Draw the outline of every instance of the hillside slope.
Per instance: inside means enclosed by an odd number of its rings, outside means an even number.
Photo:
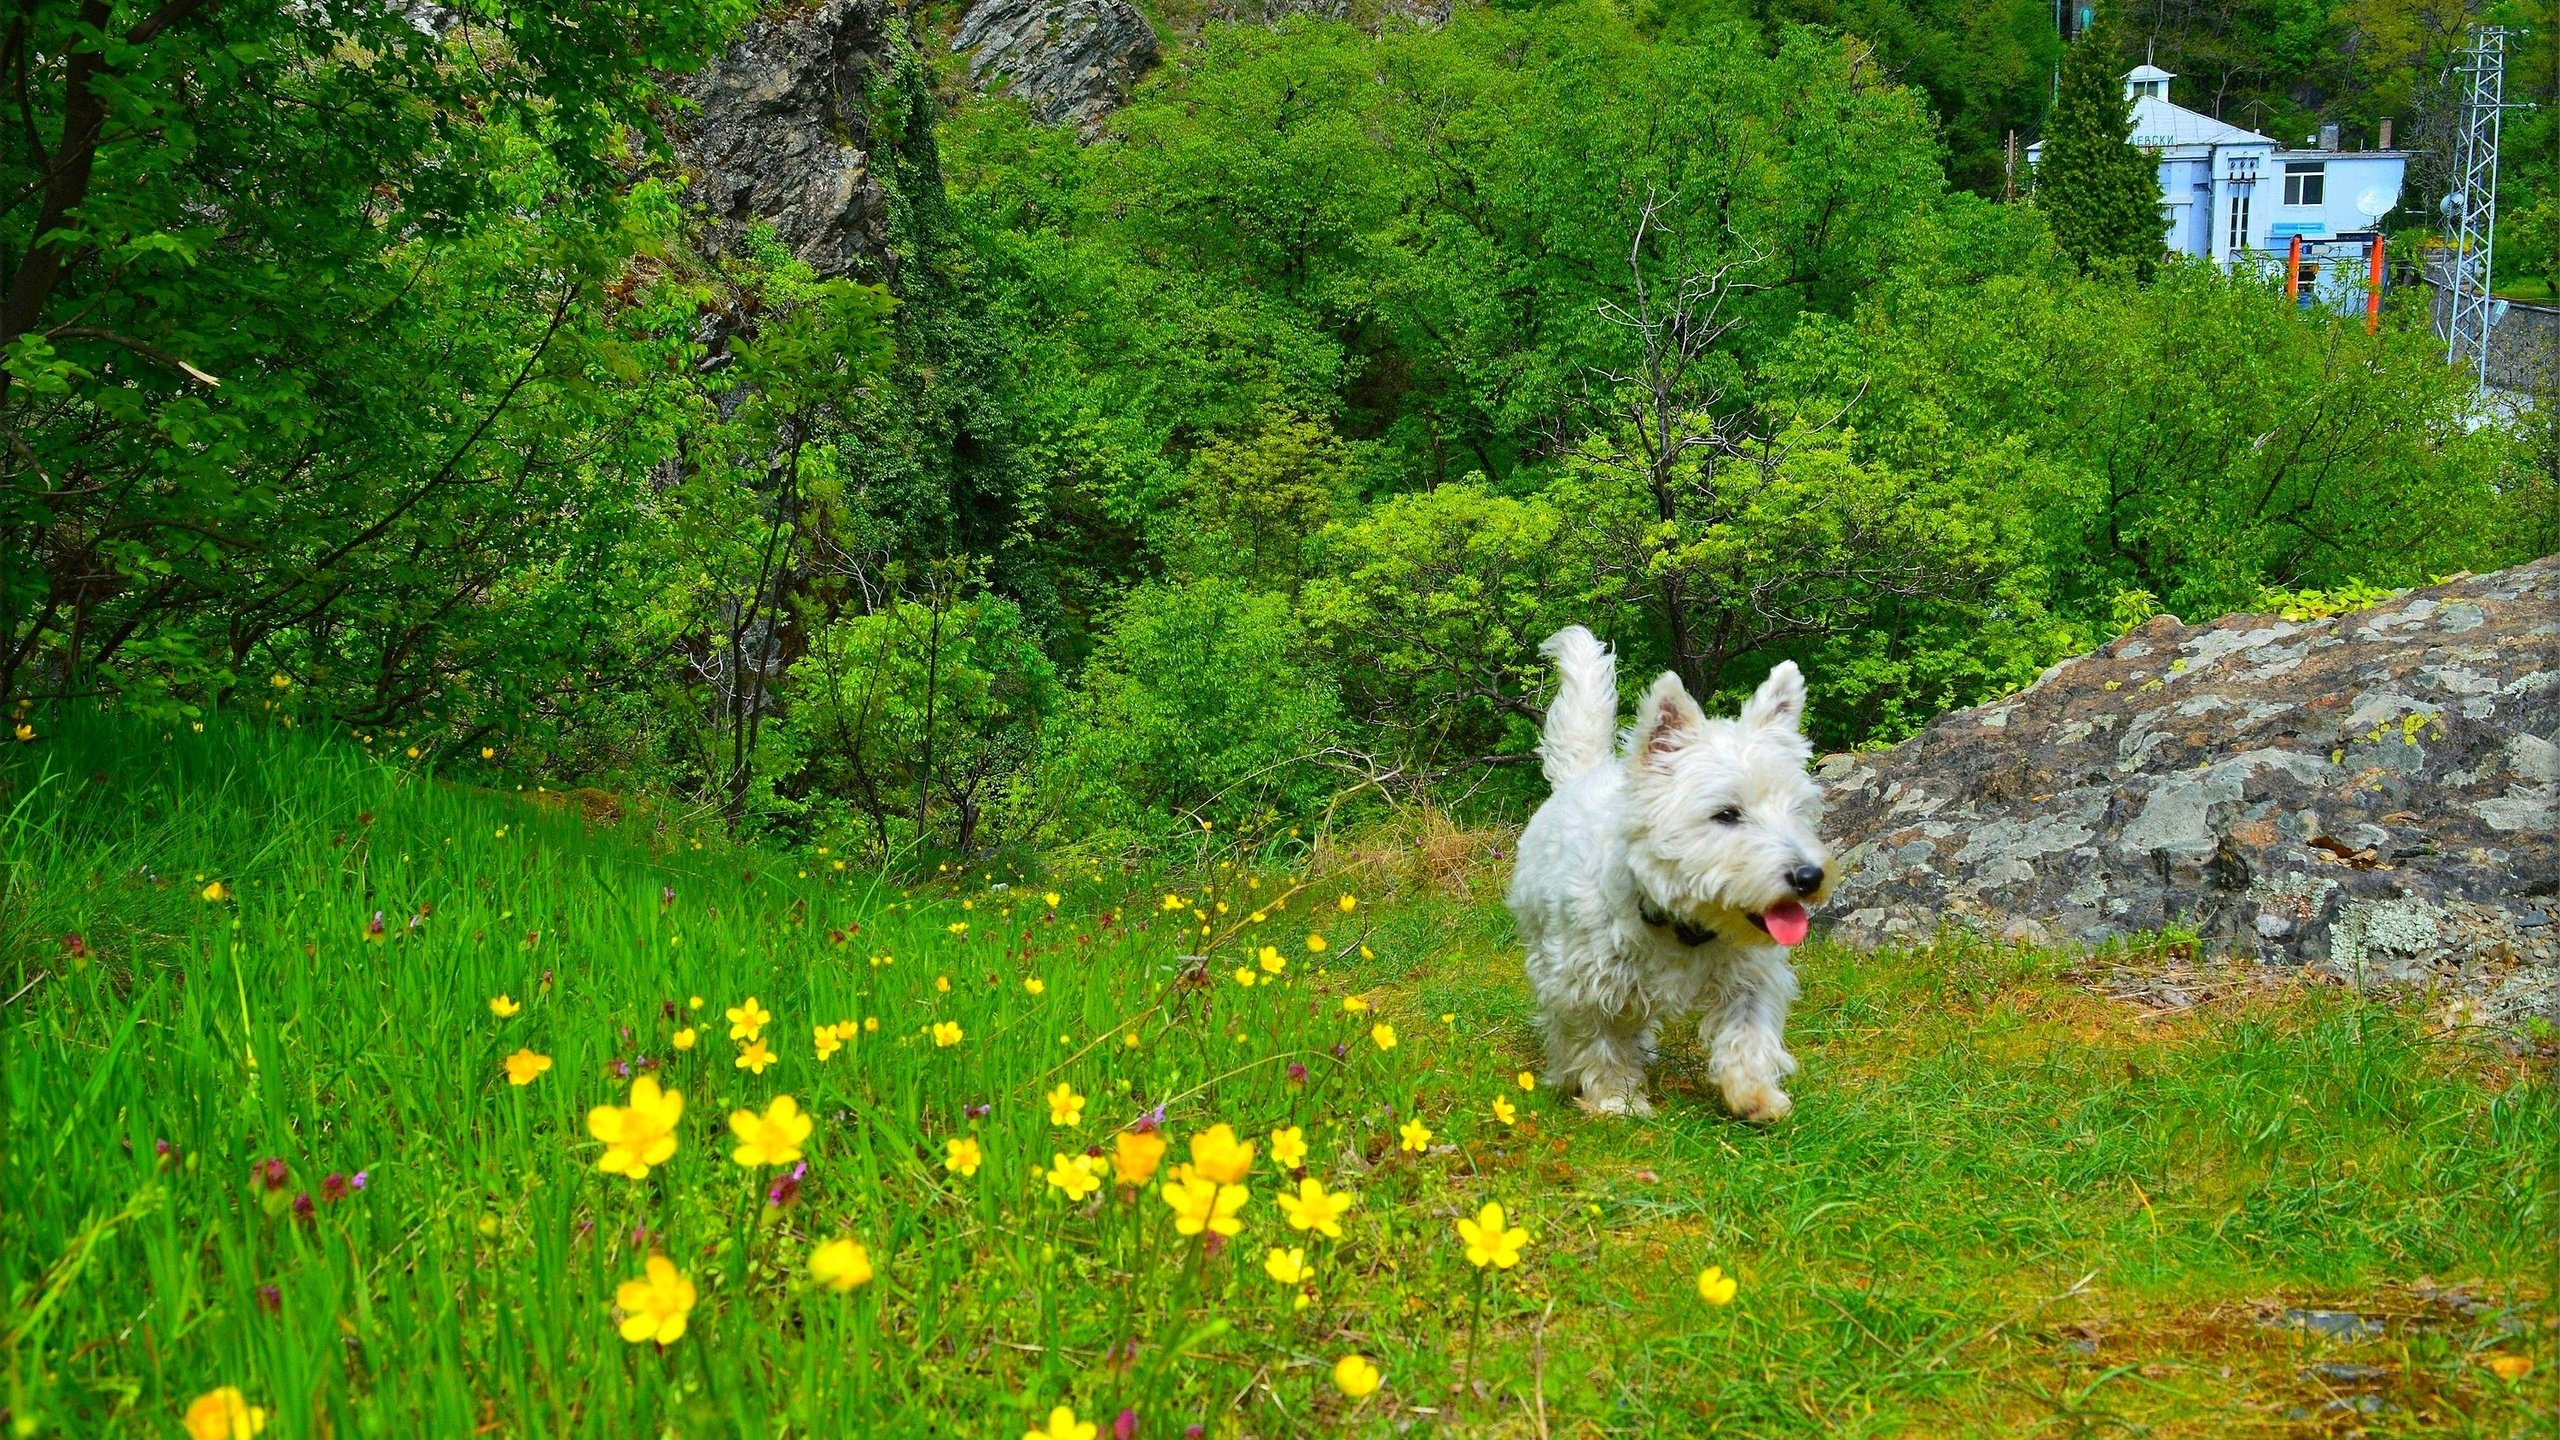
[[[216,717],[203,733],[44,719],[8,751],[0,1173],[14,1436],[161,1437],[226,1386],[270,1416],[265,1436],[1022,1435],[1060,1407],[1118,1434],[1843,1435],[2052,1433],[2105,1422],[2167,1436],[2302,1433],[2349,1420],[2390,1433],[2527,1434],[2553,1374],[2533,1185],[2554,1119],[2548,1079],[2476,1037],[2431,1038],[2414,1017],[2334,989],[2234,989],[2166,1020],[2091,996],[2052,955],[1967,942],[1870,956],[1807,951],[1794,1120],[1764,1131],[1724,1118],[1685,1042],[1664,1058],[1658,1120],[1604,1125],[1515,1083],[1536,1058],[1515,949],[1486,870],[1455,895],[1400,867],[1411,845],[1329,876],[1212,852],[1153,877],[946,875],[910,894],[818,855],[759,854],[637,817],[607,829],[552,801],[443,784],[415,764]],[[1161,1186],[1124,1183],[1125,1137],[1159,1122],[1182,1162],[1221,1124],[1248,1143],[1233,1236],[1184,1234]],[[637,1105],[644,1080],[685,1100],[642,1179],[602,1171],[595,1108]],[[1495,1201],[1521,1233],[1516,1267],[1473,1269],[1455,1225]],[[1355,1198],[1332,1233],[1293,1227],[1280,1202],[1309,1181]],[[1346,1353],[1385,1373],[1374,1394],[1347,1395],[1334,1377]],[[850,1269],[812,1271],[824,1245],[852,1240],[867,1264]],[[804,1128],[765,1128],[784,1096]],[[1739,1289],[1699,1295],[1707,1265]]]

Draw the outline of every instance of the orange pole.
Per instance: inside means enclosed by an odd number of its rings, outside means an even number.
[[[2385,239],[2377,233],[2372,244],[2369,271],[2369,292],[2367,304],[2367,330],[2370,335],[2377,330],[2385,272],[2384,251]]]
[[[2287,296],[2290,303],[2298,303],[2299,296],[2301,253],[2301,236],[2297,233],[2291,237],[2289,248]]]

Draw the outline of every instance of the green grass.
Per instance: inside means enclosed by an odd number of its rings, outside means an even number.
[[[2331,990],[2253,988],[2164,1020],[2092,994],[2061,957],[1961,943],[1873,956],[1807,951],[1794,1119],[1760,1132],[1721,1117],[1690,1043],[1666,1055],[1656,1121],[1598,1123],[1512,1083],[1536,1059],[1492,862],[1445,859],[1499,837],[1387,835],[1359,853],[1213,858],[1138,882],[1084,871],[995,891],[983,872],[903,893],[824,857],[742,852],[666,813],[595,822],[564,796],[472,791],[278,732],[218,723],[202,734],[76,721],[8,755],[5,1226],[9,1421],[14,1435],[167,1436],[200,1391],[237,1384],[280,1436],[1020,1435],[1062,1402],[1104,1427],[1126,1406],[1144,1435],[1297,1435],[1434,1425],[1499,1434],[2528,1434],[2553,1406],[2548,1207],[2541,1164],[2559,1130],[2548,1065]],[[1154,1193],[1065,1203],[1035,1170],[1161,1103],[1171,1133],[1305,1127],[1308,1172],[1361,1196],[1338,1242],[1287,1231],[1259,1156],[1243,1233],[1214,1255],[1177,1234]],[[643,1183],[598,1173],[584,1118],[643,1056],[687,1099],[677,1154]],[[787,1092],[818,1117],[798,1198],[769,1206],[771,1172],[734,1166],[724,1116]],[[688,1335],[664,1350],[616,1336],[614,1294],[656,1249],[699,1287]],[[1451,1225],[1495,1199],[1533,1233],[1523,1265],[1477,1284]],[[845,1296],[809,1284],[810,1245],[842,1232],[869,1246],[878,1278]],[[753,993],[773,1014],[774,1069],[741,1071],[720,1012]],[[2379,1337],[2339,1341],[2280,1322],[2286,1308],[2348,1309],[2384,1320]],[[1307,1246],[1315,1300],[1300,1311],[1259,1262],[1274,1243]],[[1344,1352],[1373,1357],[1387,1383],[1356,1405],[1329,1383]],[[1091,1099],[1080,1130],[1053,1130],[1042,1094],[1063,1080]],[[881,1023],[821,1064],[812,1025],[865,1016]],[[1267,943],[1291,959],[1281,981],[1240,987],[1231,973]],[[974,1179],[943,1170],[944,1141],[971,1133],[988,1155]],[[1741,1277],[1733,1305],[1703,1305],[1692,1280],[1709,1263]],[[556,1062],[522,1089],[501,1068],[522,1046]],[[1399,1151],[1396,1126],[1418,1114],[1436,1133],[1428,1154]],[[364,1190],[323,1201],[324,1177],[362,1172]]]

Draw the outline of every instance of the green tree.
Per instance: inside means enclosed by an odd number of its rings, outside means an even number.
[[[2057,246],[2086,270],[2121,264],[2147,280],[2161,260],[2165,232],[2155,158],[2131,143],[2132,103],[2125,97],[2119,66],[2121,22],[2111,6],[2102,10],[2097,24],[2068,49],[2063,59],[2053,113],[2045,133],[2035,180],[2034,202],[2048,217]]]
[[[787,676],[780,713],[759,768],[772,797],[759,812],[819,835],[845,835],[885,860],[913,844],[942,853],[967,853],[995,838],[985,829],[989,813],[1035,758],[1043,725],[1058,703],[1057,674],[1011,601],[982,591],[957,600],[925,586],[920,599],[897,599],[870,614],[846,617],[822,628]]]
[[[427,714],[555,669],[593,635],[597,607],[559,601],[638,520],[640,505],[621,472],[666,440],[687,331],[651,328],[623,266],[638,251],[664,245],[677,227],[671,198],[630,163],[661,71],[695,64],[745,14],[743,0],[561,0],[438,7],[433,25],[415,7],[29,0],[0,36],[0,72],[19,108],[0,143],[0,616],[0,695],[98,695],[184,706],[275,671],[363,723]]]

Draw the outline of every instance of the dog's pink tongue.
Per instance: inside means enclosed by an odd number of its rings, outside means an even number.
[[[1808,934],[1810,917],[1805,908],[1797,901],[1787,900],[1768,908],[1761,917],[1771,937],[1780,945],[1791,947],[1801,944]]]

